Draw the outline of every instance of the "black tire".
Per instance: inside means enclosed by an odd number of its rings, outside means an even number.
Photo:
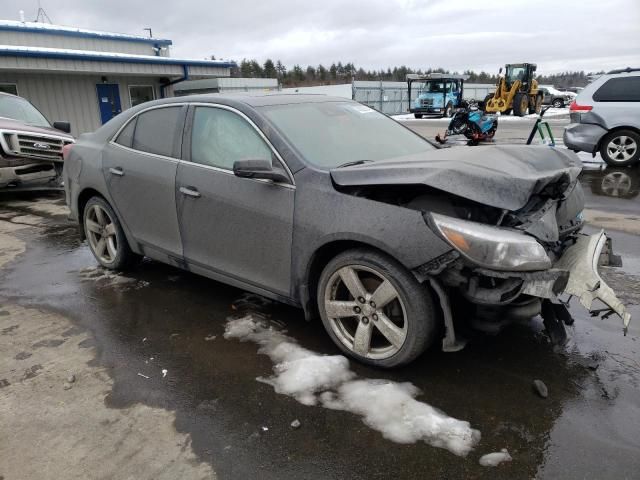
[[[523,117],[527,114],[529,105],[529,99],[527,94],[523,93],[519,93],[514,96],[513,102],[513,112],[515,116]]]
[[[621,167],[633,165],[639,162],[640,156],[640,134],[631,130],[618,130],[608,134],[601,140],[600,149],[601,156],[608,165]],[[622,153],[615,154],[609,147],[612,142],[615,146],[616,140],[620,143],[624,143],[628,149],[627,151],[631,156],[625,159]]]
[[[126,270],[139,260],[141,257],[133,252],[128,243],[121,225],[115,213],[109,204],[102,197],[94,196],[86,203],[83,213],[83,227],[91,252],[99,263],[105,268],[112,270]],[[115,240],[115,254],[112,261],[107,261],[98,254],[95,250],[90,235],[94,234],[90,230],[88,221],[94,211],[94,207],[99,207],[108,215],[113,226]]]
[[[418,113],[415,113],[414,116],[417,119],[422,119],[423,115]]]
[[[529,107],[529,114],[540,114],[542,107],[542,100],[543,100],[541,95],[536,95],[533,99],[532,98],[533,102]]]
[[[453,106],[451,102],[449,102],[446,106],[443,114],[443,118],[451,118],[453,114]]]
[[[507,109],[506,111],[505,109],[504,115],[511,115],[513,110],[511,109]]]
[[[564,101],[561,99],[554,99],[552,103],[552,106],[555,108],[563,108],[564,106]]]
[[[414,360],[434,342],[439,321],[430,290],[419,283],[411,273],[395,260],[381,253],[367,249],[354,249],[343,252],[331,260],[324,269],[318,282],[317,299],[319,311],[324,326],[330,337],[342,352],[360,362],[384,368],[392,368],[407,364]],[[336,291],[334,281],[339,271],[345,267],[355,269],[362,267],[369,269],[391,284],[397,295],[398,305],[402,307],[404,328],[406,321],[406,331],[403,342],[400,347],[392,347],[392,352],[385,358],[368,358],[369,353],[362,355],[354,351],[354,345],[348,345],[349,340],[341,340],[334,330],[336,323],[343,323],[328,318],[325,303],[325,297]],[[361,304],[363,309],[359,316],[354,314],[349,320],[356,330],[366,319],[367,300]],[[372,340],[374,334],[384,340],[378,327],[374,328],[377,324],[371,321]],[[351,302],[359,306],[355,297],[345,290]],[[372,352],[373,341],[370,341],[367,352]],[[355,345],[355,331],[352,341]],[[365,275],[375,275],[365,271]],[[349,318],[345,314],[342,318]]]

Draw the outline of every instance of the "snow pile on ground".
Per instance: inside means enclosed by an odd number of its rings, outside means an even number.
[[[479,462],[481,466],[489,467],[493,467],[497,466],[501,463],[511,461],[512,459],[507,450],[508,449],[503,449],[499,452],[497,452],[486,454],[481,457]]]
[[[224,338],[257,343],[260,347],[258,352],[269,356],[274,363],[274,374],[270,377],[257,379],[273,386],[276,392],[290,396],[306,405],[321,405],[327,408],[346,411],[362,416],[365,424],[382,433],[385,438],[400,443],[412,443],[422,441],[436,447],[444,448],[457,455],[466,456],[480,440],[480,431],[471,428],[469,423],[450,417],[427,404],[414,399],[420,394],[419,389],[410,383],[399,383],[383,380],[358,379],[349,367],[349,361],[342,355],[332,356],[321,355],[300,346],[290,337],[267,320],[249,314],[240,318],[230,319],[226,326]]]
[[[426,115],[421,119],[416,119],[414,114],[398,114],[396,115],[391,115],[392,118],[399,121],[412,120],[423,122],[445,121],[449,122],[450,118],[442,118],[441,116],[437,115],[430,116]],[[532,114],[521,117],[513,115],[505,115],[503,114],[499,116],[499,122],[508,121],[516,121],[536,119],[539,116],[536,114]],[[543,119],[559,116],[569,115],[569,111],[568,108],[549,108],[544,115]]]

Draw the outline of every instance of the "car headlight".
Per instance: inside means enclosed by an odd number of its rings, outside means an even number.
[[[495,227],[433,213],[431,215],[432,222],[438,232],[448,243],[465,257],[480,266],[499,270],[518,271],[530,271],[547,269],[551,267],[552,263],[541,244],[532,237],[525,234],[503,228]]]

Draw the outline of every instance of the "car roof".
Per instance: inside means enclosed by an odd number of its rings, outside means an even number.
[[[161,102],[167,101],[215,103],[242,103],[254,107],[291,104],[316,103],[335,102],[351,102],[352,100],[341,97],[330,96],[322,94],[299,94],[265,93],[256,94],[238,93],[224,94],[211,93],[207,94],[202,94],[176,97],[159,101]]]

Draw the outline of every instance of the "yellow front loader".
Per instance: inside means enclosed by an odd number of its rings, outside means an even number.
[[[509,115],[513,110],[514,115],[522,117],[526,115],[535,113],[539,114],[541,110],[543,95],[538,89],[538,83],[534,78],[537,65],[528,63],[521,64],[506,64],[505,73],[503,77],[501,68],[496,90],[493,94],[488,95],[485,99],[485,111],[489,113],[494,113],[498,112]]]

